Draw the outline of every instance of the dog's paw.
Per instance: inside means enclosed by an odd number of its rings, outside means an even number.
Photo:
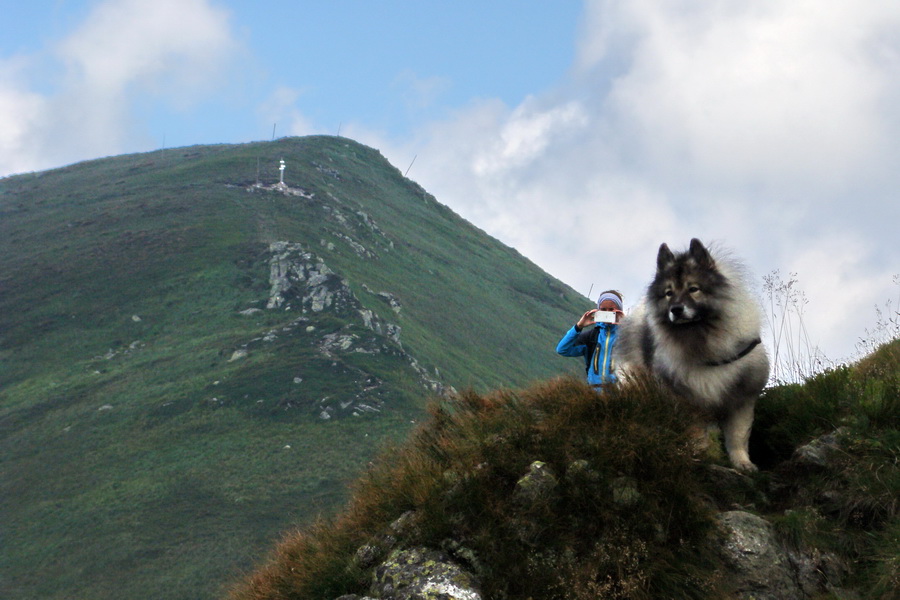
[[[747,458],[747,460],[732,461],[732,464],[735,469],[741,472],[746,474],[751,473],[758,472],[758,468],[751,462]]]

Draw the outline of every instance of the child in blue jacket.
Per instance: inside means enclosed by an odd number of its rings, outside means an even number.
[[[617,379],[614,370],[612,351],[617,337],[618,323],[623,315],[623,305],[621,293],[613,290],[602,292],[598,299],[597,308],[588,310],[558,343],[556,351],[561,355],[571,357],[581,356],[585,361],[587,379],[588,383],[599,389],[606,383],[615,383]],[[615,315],[614,322],[605,322],[598,313],[610,313]]]

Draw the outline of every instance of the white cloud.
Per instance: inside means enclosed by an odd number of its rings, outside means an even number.
[[[813,343],[829,349],[842,349],[846,354],[825,353],[832,359],[846,358],[865,329],[872,327],[875,308],[893,296],[891,270],[874,267],[869,259],[874,249],[870,242],[855,233],[836,233],[832,236],[818,240],[807,248],[799,249],[787,259],[786,267],[789,272],[799,274],[799,287],[810,301],[806,308],[804,317]],[[848,332],[857,336],[848,340]]]
[[[414,153],[419,155],[410,175],[468,219],[509,244],[581,292],[616,286],[634,302],[651,276],[659,242],[682,248],[694,235],[732,248],[759,278],[772,270],[795,271],[808,297],[809,334],[833,358],[846,357],[872,317],[868,308],[891,293],[891,275],[900,270],[900,251],[894,237],[900,214],[895,192],[900,185],[900,5],[881,2],[702,3],[696,4],[601,0],[587,3],[577,57],[568,80],[511,108],[497,101],[479,101],[420,132],[416,141],[400,146],[374,141],[397,164],[405,164]],[[842,293],[859,311],[856,321],[840,323],[834,299]]]
[[[30,67],[29,61],[20,58],[0,62],[0,174],[21,171],[34,168],[35,162],[39,149],[32,138],[32,132],[41,126],[42,116],[47,112],[46,99],[39,94],[28,90],[22,72]]]
[[[104,154],[116,154],[143,134],[131,119],[134,105],[150,97],[184,108],[221,80],[222,68],[238,49],[231,36],[228,13],[211,5],[207,0],[107,0],[96,5],[79,28],[52,49],[53,64],[44,59],[37,66],[43,76],[48,70],[61,71],[54,79],[59,85],[50,92],[32,91],[26,74],[8,61],[0,66],[0,72],[18,71],[16,76],[0,77],[0,100],[3,104],[3,124],[14,123],[14,127],[3,127],[0,139],[0,173],[40,168]]]
[[[66,65],[72,86],[86,85],[100,95],[118,96],[130,86],[138,86],[145,91],[165,92],[168,96],[177,99],[207,85],[211,75],[220,69],[222,56],[233,49],[227,13],[210,5],[206,0],[156,0],[151,3],[141,0],[119,0],[103,2],[96,7],[81,28],[59,44],[58,53]]]
[[[476,175],[484,178],[494,177],[513,172],[520,176],[520,170],[532,168],[535,160],[543,159],[547,150],[556,140],[567,137],[587,124],[587,118],[581,106],[574,102],[548,108],[536,106],[529,98],[499,124],[499,130],[492,144],[475,157],[473,168]]]
[[[299,90],[279,85],[260,106],[257,111],[264,124],[272,123],[274,132],[277,137],[286,136],[301,136],[322,133],[297,107],[297,103],[303,93]]]
[[[625,29],[640,32],[629,53],[630,70],[615,79],[606,101],[610,119],[621,133],[629,133],[645,165],[660,174],[662,164],[669,181],[679,184],[687,175],[730,185],[798,186],[828,189],[854,179],[861,170],[873,176],[886,166],[881,157],[888,151],[897,152],[897,142],[883,126],[883,110],[897,93],[898,44],[887,36],[900,25],[900,9],[881,2],[882,11],[860,9],[858,2],[731,3],[712,2],[690,11],[676,3],[608,3],[595,18],[627,22]],[[621,56],[606,57],[602,53],[582,60],[582,76],[588,78],[608,60],[621,61]]]

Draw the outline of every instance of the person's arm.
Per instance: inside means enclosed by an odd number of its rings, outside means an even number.
[[[556,350],[558,354],[569,357],[582,356],[586,350],[587,346],[579,340],[579,334],[582,332],[583,328],[593,324],[593,314],[598,309],[591,309],[585,313],[573,327],[569,329],[559,342]]]
[[[559,342],[555,351],[560,355],[569,357],[582,356],[587,345],[582,344],[577,344],[576,340],[580,331],[577,325],[569,329]]]

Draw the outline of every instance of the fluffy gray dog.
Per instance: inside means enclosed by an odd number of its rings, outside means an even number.
[[[667,384],[679,395],[705,411],[721,428],[727,453],[733,466],[744,471],[757,470],[748,455],[748,445],[756,400],[768,380],[769,362],[760,338],[761,319],[759,306],[746,287],[739,264],[727,257],[712,253],[697,239],[692,239],[688,252],[673,253],[665,243],[659,247],[656,273],[641,304],[623,321],[615,351],[624,375],[637,370],[648,370]]]

